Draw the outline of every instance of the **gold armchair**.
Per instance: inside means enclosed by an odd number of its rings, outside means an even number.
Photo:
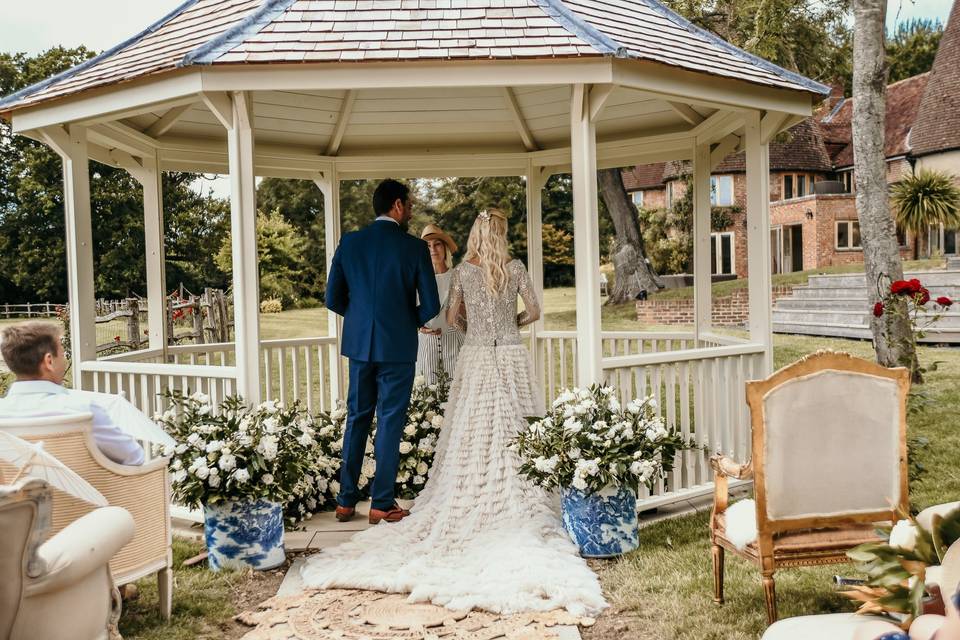
[[[106,497],[110,505],[124,507],[133,517],[136,529],[132,540],[122,548],[111,561],[110,566],[114,581],[120,586],[152,574],[157,574],[161,613],[166,620],[171,614],[173,585],[170,508],[170,487],[166,458],[155,459],[141,466],[127,466],[114,463],[102,454],[93,439],[90,413],[63,416],[8,419],[0,419],[0,429],[29,441],[43,441],[45,449],[85,479]],[[76,520],[94,510],[93,506],[54,488],[52,518],[49,535],[54,535]],[[0,480],[9,476],[12,468],[5,463],[0,463]]]
[[[765,380],[748,382],[746,392],[752,423],[752,461],[743,465],[721,455],[710,460],[715,473],[715,492],[710,524],[714,581],[714,600],[722,605],[725,554],[726,550],[756,563],[760,567],[769,623],[777,619],[774,573],[782,568],[847,562],[846,551],[862,543],[877,540],[876,524],[893,524],[908,507],[906,446],[906,403],[910,374],[905,368],[890,369],[841,353],[819,352],[778,371]],[[756,530],[754,539],[745,545],[732,542],[727,512],[729,502],[728,478],[745,479],[754,479]]]

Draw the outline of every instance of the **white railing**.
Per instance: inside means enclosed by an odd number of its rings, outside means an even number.
[[[671,428],[675,428],[698,447],[679,454],[669,477],[641,496],[641,508],[652,508],[704,495],[712,491],[712,474],[708,463],[709,455],[720,450],[740,460],[749,460],[749,419],[743,383],[764,376],[764,346],[729,336],[709,335],[697,340],[691,332],[602,332],[604,381],[617,387],[623,400],[653,396],[659,413]],[[169,347],[165,359],[160,349],[125,353],[80,365],[83,375],[92,377],[93,390],[123,393],[149,416],[163,408],[161,393],[167,389],[208,392],[216,403],[236,391],[235,347],[231,342]],[[345,395],[344,367],[333,338],[319,337],[262,341],[260,359],[263,398],[291,402],[299,399],[310,412],[330,410]],[[576,386],[576,333],[572,331],[545,331],[537,334],[536,361],[547,404],[551,402],[563,388]]]
[[[694,332],[652,332],[606,331],[601,334],[603,345],[603,356],[608,357],[657,353],[672,353],[678,351],[741,343],[737,338],[711,335],[697,342]],[[565,388],[576,386],[577,335],[575,331],[542,331],[537,333],[537,347],[536,358],[538,379],[543,387],[546,402],[550,402]]]
[[[235,393],[236,383],[236,369],[231,366],[216,366],[198,365],[188,369],[180,365],[157,362],[131,362],[103,360],[84,362],[79,365],[81,374],[84,378],[84,386],[94,391],[109,393],[121,393],[149,417],[164,410],[167,404],[162,397],[163,393],[170,390],[189,392],[200,391],[209,395],[215,404],[222,402],[225,398]]]
[[[337,366],[340,359],[335,338],[317,337],[261,341],[262,390],[264,398],[289,402],[301,400],[309,411],[330,411],[342,397],[343,383],[343,366]]]
[[[649,508],[706,494],[712,491],[713,476],[709,466],[709,456],[717,452],[723,452],[739,460],[749,460],[750,436],[749,412],[745,400],[745,381],[764,377],[764,345],[747,343],[694,349],[685,351],[609,357],[603,360],[605,381],[618,388],[622,401],[650,396],[656,401],[657,415],[663,417],[668,427],[678,429],[683,436],[696,444],[696,448],[678,454],[672,472],[666,480],[658,482],[652,493],[645,492],[640,502],[642,508]]]

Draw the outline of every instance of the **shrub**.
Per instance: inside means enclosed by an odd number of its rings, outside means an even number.
[[[278,298],[268,298],[260,302],[260,309],[261,313],[279,313],[283,310],[282,301]]]

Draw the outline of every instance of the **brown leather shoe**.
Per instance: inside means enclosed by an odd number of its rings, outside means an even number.
[[[356,509],[353,507],[346,507],[338,505],[335,511],[335,515],[336,519],[340,522],[348,522],[354,517],[356,513]]]
[[[369,511],[369,524],[377,524],[382,521],[389,523],[397,522],[410,515],[410,511],[402,508],[396,502],[389,510],[380,510],[371,507]]]

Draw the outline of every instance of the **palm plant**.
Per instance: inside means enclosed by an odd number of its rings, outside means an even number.
[[[918,235],[930,226],[942,225],[948,228],[960,228],[960,187],[954,177],[946,173],[932,170],[923,169],[904,178],[891,185],[891,199],[898,225],[905,231],[911,232],[914,237],[914,253],[916,254]]]

